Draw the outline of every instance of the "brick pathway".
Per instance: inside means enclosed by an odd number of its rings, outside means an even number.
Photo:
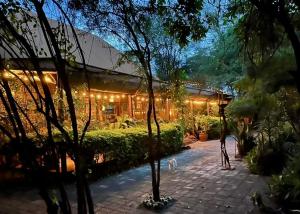
[[[221,170],[220,157],[219,141],[210,141],[206,142],[198,142],[191,145],[192,149],[162,160],[162,170],[161,193],[167,195],[174,197],[177,201],[170,207],[162,212],[166,214],[177,213],[183,214],[188,213],[202,213],[206,214],[213,213],[245,213],[254,212],[250,197],[253,192],[258,191],[263,193],[267,190],[266,182],[266,178],[255,175],[251,175],[243,162],[234,160],[234,145],[233,141],[229,141],[227,145],[232,164],[236,169],[232,171]],[[120,174],[108,177],[92,184],[91,188],[94,200],[96,213],[107,213],[111,214],[128,213],[154,213],[138,207],[142,199],[146,194],[151,192],[150,168],[147,164],[140,167],[126,171]],[[45,213],[45,206],[43,202],[37,194],[37,191],[18,192],[11,194],[7,194],[0,193],[0,214],[35,213]],[[178,168],[174,171],[168,171],[167,160],[173,157],[177,158]],[[71,197],[75,195],[74,188],[71,186],[67,188]]]

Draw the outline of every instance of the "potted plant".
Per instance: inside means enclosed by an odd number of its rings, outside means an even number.
[[[198,130],[199,136],[199,140],[203,142],[203,141],[207,141],[208,140],[208,136],[207,132],[209,128],[208,117],[206,116],[200,115],[202,116],[197,117]]]

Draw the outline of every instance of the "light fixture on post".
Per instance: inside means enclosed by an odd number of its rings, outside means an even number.
[[[222,122],[222,126],[220,138],[221,146],[221,158],[222,166],[224,166],[224,169],[227,170],[232,170],[235,168],[231,167],[231,166],[228,154],[226,148],[226,136],[229,131],[228,129],[227,120],[226,122],[225,108],[228,104],[228,102],[227,101],[222,99],[221,101],[219,98],[219,105],[218,103],[219,108],[219,112],[220,118]]]

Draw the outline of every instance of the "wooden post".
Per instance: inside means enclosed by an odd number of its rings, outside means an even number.
[[[210,114],[209,110],[210,110],[209,102],[208,98],[206,102],[207,104],[207,113],[208,117]]]
[[[190,109],[193,114],[193,100],[190,100]]]
[[[95,111],[96,115],[95,114],[96,117],[96,121],[100,121],[99,110],[99,99],[98,101],[95,95],[95,106],[96,108],[95,109],[96,113]]]
[[[170,111],[169,104],[169,100],[167,97],[166,101],[166,105],[165,118],[167,121],[170,121]]]
[[[128,103],[127,101],[128,107],[128,116],[133,118],[134,117],[133,112],[133,108],[132,104],[133,106],[132,100],[132,96],[130,95],[128,95]]]

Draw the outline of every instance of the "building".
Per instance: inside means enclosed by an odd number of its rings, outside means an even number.
[[[83,116],[88,115],[88,108],[89,98],[91,98],[92,124],[106,124],[115,123],[123,118],[128,117],[137,120],[146,120],[147,104],[148,98],[143,86],[143,76],[138,74],[137,67],[133,62],[118,63],[122,56],[119,51],[95,35],[76,29],[76,30],[86,63],[90,84],[90,93],[88,93],[85,84],[86,83],[82,69],[83,64],[78,51],[75,46],[75,39],[71,36],[67,38],[69,41],[69,51],[71,55],[65,54],[66,61],[71,58],[78,63],[75,66],[70,63],[66,67],[74,92],[75,101],[79,103],[77,108]],[[0,47],[0,55],[2,60],[5,60],[6,67],[1,69],[2,77],[7,79],[11,82],[19,80],[28,81],[29,84],[31,80],[39,81],[39,77],[35,75],[28,77],[25,72],[30,66],[30,62],[20,50],[15,50],[21,57],[17,59],[12,58],[8,52],[4,49]],[[38,48],[39,62],[42,69],[45,75],[45,80],[49,85],[54,97],[57,91],[57,75],[55,68],[49,56],[50,54],[48,49],[40,27],[31,27],[33,36],[30,42],[35,44]],[[200,111],[205,114],[210,114],[210,109],[217,104],[218,94],[212,90],[199,88],[190,85],[186,85],[186,89],[188,96],[185,103],[190,112],[195,112]],[[178,111],[175,106],[174,101],[168,97],[164,97],[160,89],[166,83],[157,79],[154,82],[155,97],[157,113],[160,120],[167,121],[172,121],[178,119]],[[24,106],[30,106],[30,101],[29,96],[24,88],[16,86],[14,93],[17,99],[21,99]],[[72,32],[69,26],[59,26],[56,21],[49,21],[53,27],[60,27],[65,33],[60,35],[62,39],[66,39],[67,32]],[[34,109],[31,113],[34,114]]]

